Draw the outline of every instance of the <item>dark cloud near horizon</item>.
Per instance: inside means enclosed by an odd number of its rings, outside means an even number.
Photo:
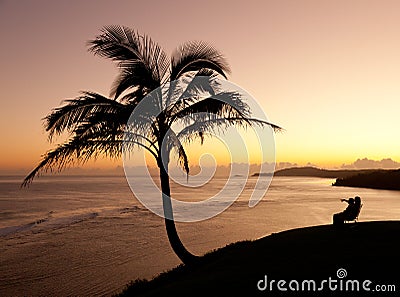
[[[362,158],[364,159],[358,159],[354,162],[350,164],[343,164],[340,168],[347,169],[396,169],[400,168],[400,163],[395,161],[390,158],[386,158],[379,161],[377,160],[371,160],[367,158]]]

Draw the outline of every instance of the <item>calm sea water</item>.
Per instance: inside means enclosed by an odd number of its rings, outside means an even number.
[[[67,296],[76,295],[107,296],[119,291],[131,280],[138,278],[149,278],[180,263],[169,246],[162,219],[149,211],[136,200],[123,176],[55,176],[41,177],[28,189],[19,189],[22,177],[2,176],[0,182],[0,296],[41,296],[46,295]],[[194,253],[201,254],[239,240],[254,239],[276,232],[292,228],[331,223],[332,214],[344,209],[346,205],[338,199],[360,195],[364,204],[359,220],[398,220],[400,216],[400,192],[353,188],[331,187],[332,179],[289,177],[275,177],[263,200],[255,208],[249,208],[247,203],[256,179],[250,179],[247,183],[242,177],[237,177],[232,187],[239,187],[246,184],[242,195],[229,209],[214,218],[194,223],[178,223],[177,228],[183,242]],[[205,199],[212,193],[218,192],[226,182],[224,178],[214,178],[211,182],[201,188],[187,189],[172,184],[172,194],[179,199]]]

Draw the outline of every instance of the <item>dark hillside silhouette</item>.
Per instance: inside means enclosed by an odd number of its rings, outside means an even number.
[[[352,170],[334,170],[322,169],[314,167],[294,167],[290,168],[286,168],[281,170],[276,171],[274,175],[277,176],[297,176],[310,177],[333,178],[342,178],[351,176],[356,175],[360,173],[369,173],[377,171],[377,169]]]
[[[388,170],[376,171],[368,173],[363,173],[355,175],[337,179],[333,186],[338,186],[357,187],[377,189],[396,190],[400,190],[400,169],[396,170]]]

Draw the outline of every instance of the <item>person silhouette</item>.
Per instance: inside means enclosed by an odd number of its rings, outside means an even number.
[[[361,198],[358,196],[357,196],[354,198],[355,202],[355,206],[361,206]]]
[[[354,214],[356,207],[355,199],[354,198],[351,198],[347,199],[341,199],[342,202],[347,202],[348,204],[347,208],[343,211],[339,213],[334,214],[333,217],[333,225],[338,226],[343,225],[346,218],[351,217],[352,214]],[[358,199],[361,199],[358,197],[357,195]]]
[[[341,199],[342,202],[347,202],[348,204],[347,208],[342,212],[344,218],[351,216],[352,213],[354,213],[355,205],[355,199],[353,198],[349,198],[348,200],[344,199]]]

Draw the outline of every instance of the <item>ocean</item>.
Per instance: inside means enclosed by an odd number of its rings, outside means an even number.
[[[178,265],[180,261],[171,250],[165,231],[163,219],[151,212],[134,197],[124,176],[67,176],[56,175],[39,177],[29,188],[20,189],[22,176],[0,176],[0,296],[109,296],[122,290],[129,281],[139,278],[149,278]],[[245,187],[239,199],[224,212],[212,218],[199,222],[177,223],[177,228],[183,242],[190,251],[200,255],[237,241],[255,239],[277,232],[293,228],[331,223],[332,214],[343,210],[347,206],[339,200],[359,195],[362,199],[363,206],[359,221],[382,220],[398,220],[400,216],[400,192],[331,186],[333,179],[294,177],[275,177],[261,202],[255,207],[249,208],[248,203],[256,178],[245,179],[237,175],[231,187]],[[184,200],[201,200],[224,187],[226,180],[218,176],[202,187],[188,189],[172,184],[172,197]]]

